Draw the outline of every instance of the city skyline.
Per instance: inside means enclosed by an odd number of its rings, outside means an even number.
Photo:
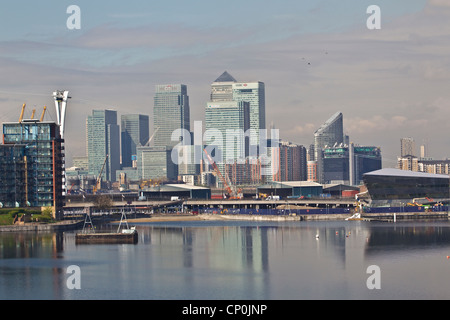
[[[0,64],[8,76],[0,80],[0,122],[17,121],[22,103],[27,102],[27,111],[53,105],[51,94],[56,89],[69,89],[72,97],[68,104],[66,124],[66,150],[68,159],[85,153],[84,137],[78,130],[92,110],[111,108],[120,114],[127,113],[153,115],[153,86],[162,83],[185,83],[189,88],[191,120],[204,120],[204,104],[209,100],[210,84],[225,69],[238,80],[265,82],[266,93],[266,125],[274,124],[280,131],[280,138],[307,146],[313,142],[314,131],[335,112],[340,111],[345,115],[344,130],[356,144],[380,146],[386,166],[395,166],[400,147],[399,139],[411,136],[417,141],[429,140],[429,156],[438,159],[448,158],[449,138],[441,132],[446,128],[445,119],[450,116],[448,85],[449,76],[445,71],[448,64],[450,26],[447,22],[450,11],[450,4],[439,0],[387,1],[343,1],[338,4],[330,4],[325,1],[314,3],[265,3],[257,6],[252,2],[241,4],[241,10],[233,10],[231,5],[220,9],[216,3],[205,6],[175,2],[174,8],[162,3],[153,4],[137,1],[126,4],[110,3],[106,6],[79,0],[82,21],[80,30],[67,30],[66,25],[68,3],[52,4],[48,1],[26,6],[15,3],[5,3],[2,18]],[[381,30],[368,30],[366,8],[372,4],[380,5],[382,15]],[[55,120],[54,110],[48,108],[46,119]]]

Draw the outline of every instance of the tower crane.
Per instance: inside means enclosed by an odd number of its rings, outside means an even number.
[[[159,129],[159,127],[157,127],[154,131],[152,135],[149,139],[145,145],[145,146],[149,146],[150,143]]]
[[[95,186],[93,188],[93,194],[96,194],[97,190],[100,189],[101,177],[103,171],[107,160],[109,155],[107,154],[106,156],[100,172],[97,178]]]
[[[205,153],[208,159],[208,160],[213,167],[220,180],[221,180],[225,187],[228,193],[229,197],[229,199],[240,199],[242,198],[231,186],[231,181],[230,183],[228,176],[226,180],[224,177],[221,173],[215,162],[205,149],[204,148],[204,153]]]

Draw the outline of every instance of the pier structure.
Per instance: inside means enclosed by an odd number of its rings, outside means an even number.
[[[152,200],[138,201],[120,200],[112,201],[109,210],[112,213],[119,213],[123,210],[133,211],[144,213],[168,212],[168,210],[180,210],[187,212],[217,208],[222,210],[239,209],[252,209],[256,210],[263,209],[276,209],[282,208],[287,210],[300,209],[314,209],[321,208],[325,210],[335,208],[349,209],[353,210],[356,205],[354,200],[348,199],[331,199],[325,198],[323,199],[297,199],[275,200],[242,199],[228,200],[224,199],[220,200],[215,199],[211,200],[204,200],[194,199],[170,201],[171,200]],[[76,202],[74,201],[66,202],[64,209],[65,214],[76,214],[93,213],[99,211],[93,201]]]

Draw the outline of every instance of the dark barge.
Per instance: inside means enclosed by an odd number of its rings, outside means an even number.
[[[136,244],[138,241],[138,232],[134,229],[126,229],[121,232],[103,233],[77,233],[75,239],[75,244]]]

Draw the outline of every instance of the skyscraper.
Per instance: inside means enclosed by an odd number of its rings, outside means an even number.
[[[205,141],[208,146],[217,146],[222,155],[221,159],[216,158],[217,162],[233,162],[239,160],[244,160],[248,152],[248,143],[244,134],[249,128],[249,102],[225,101],[219,102],[208,102],[205,111],[205,120],[206,126]]]
[[[320,184],[324,182],[323,170],[323,150],[326,146],[331,147],[338,145],[344,142],[343,125],[343,115],[341,112],[337,112],[323,124],[319,128],[314,134],[314,150],[315,154],[314,157],[317,162],[317,176]]]
[[[251,130],[250,137],[250,144],[255,145],[259,145],[259,129],[266,129],[265,108],[265,84],[259,81],[255,82],[239,82],[226,71],[216,79],[211,85],[211,102],[230,101],[244,101],[249,103],[249,121],[250,125],[249,128]]]
[[[156,85],[155,89],[154,106],[153,112],[154,120],[154,127],[155,133],[154,140],[154,146],[167,146],[172,147],[179,143],[176,141],[171,141],[172,133],[178,129],[184,129],[190,132],[190,115],[189,98],[187,94],[187,86],[182,84],[170,84],[166,85]]]
[[[226,70],[225,72],[216,79],[211,85],[211,92],[210,101],[214,102],[221,101],[228,101],[233,100],[233,83],[237,82],[235,78],[230,75]]]
[[[257,81],[259,82],[237,83],[233,83],[232,87],[233,93],[233,100],[238,101],[244,101],[249,102],[250,124],[250,144],[255,145],[259,145],[259,129],[266,129],[265,108],[265,83]]]
[[[91,115],[88,116],[86,124],[87,128],[87,148],[89,167],[89,173],[97,177],[100,173],[104,163],[105,165],[102,174],[102,178],[112,182],[116,182],[116,170],[120,170],[120,138],[119,127],[117,124],[117,112],[113,110],[93,110]]]
[[[332,147],[333,145],[342,143],[344,142],[343,125],[343,115],[341,112],[337,112],[323,124],[319,128],[314,134],[315,144],[315,151],[322,149],[326,146]]]
[[[125,167],[132,167],[132,157],[137,155],[136,148],[138,145],[144,146],[148,142],[149,138],[149,118],[147,115],[133,114],[121,115],[121,126],[122,166]]]

